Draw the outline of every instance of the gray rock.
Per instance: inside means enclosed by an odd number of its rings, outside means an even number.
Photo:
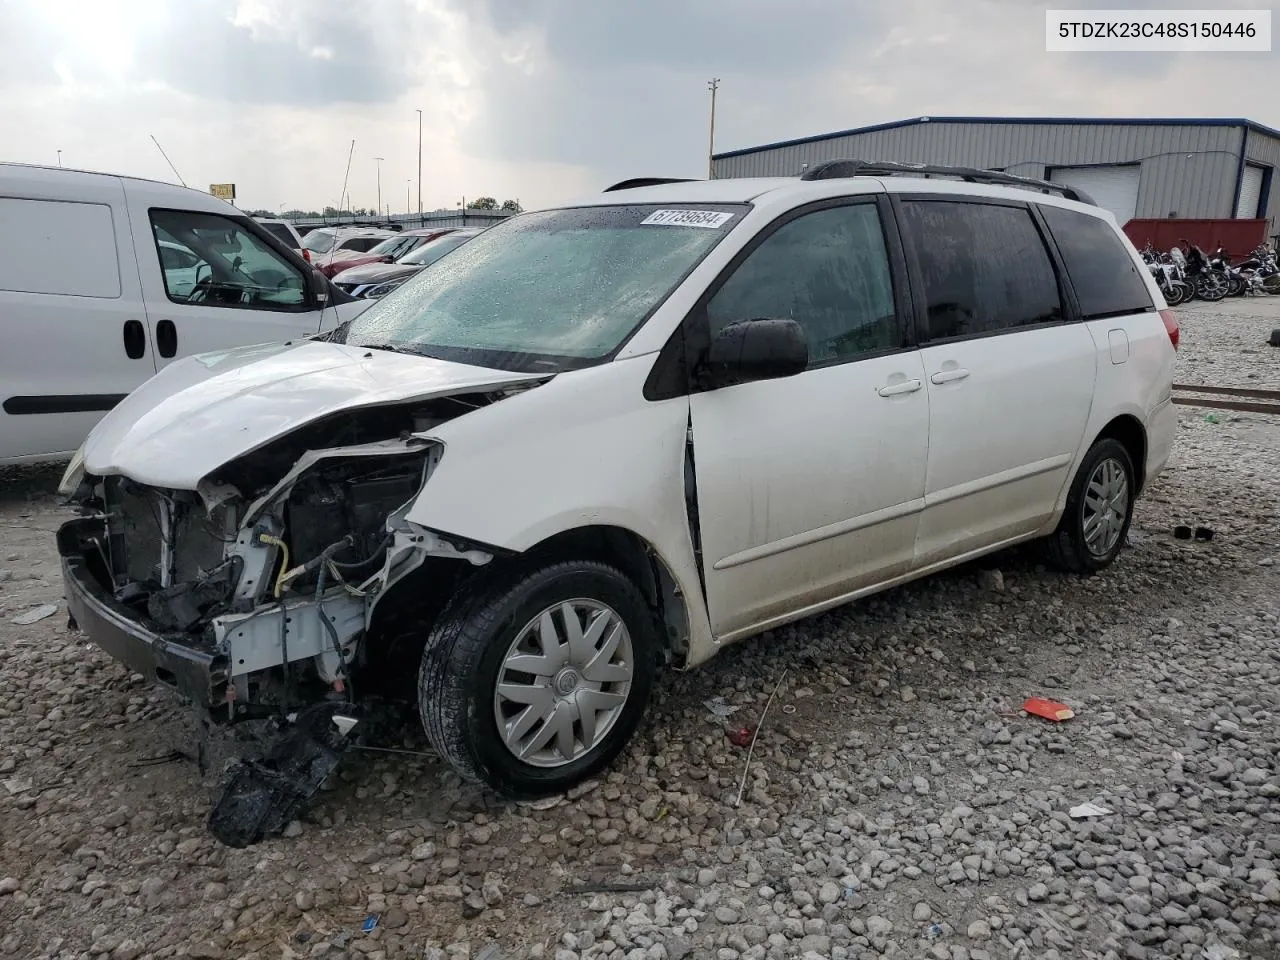
[[[967,935],[970,939],[977,940],[986,940],[991,938],[992,933],[990,925],[987,921],[979,919],[970,923],[967,929]]]

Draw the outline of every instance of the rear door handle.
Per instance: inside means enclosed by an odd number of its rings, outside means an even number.
[[[930,379],[933,384],[941,384],[949,382],[962,380],[966,378],[970,375],[968,369],[957,368],[940,371],[933,374]]]
[[[127,357],[131,359],[139,359],[144,356],[146,343],[145,330],[142,323],[134,318],[125,322],[123,328],[123,340]]]
[[[176,327],[172,320],[164,319],[158,322],[156,327],[157,349],[161,357],[168,358],[174,357],[177,351],[177,336]]]
[[[883,397],[888,397],[915,392],[922,388],[922,381],[918,379],[906,380],[884,386],[878,389],[878,394]]]

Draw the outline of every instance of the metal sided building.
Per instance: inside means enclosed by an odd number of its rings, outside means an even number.
[[[1136,119],[922,117],[714,154],[714,177],[795,176],[816,162],[840,158],[916,162],[984,168],[1055,181],[1080,188],[1116,216],[1121,226],[1133,218],[1269,219],[1267,234],[1274,234],[1280,203],[1273,195],[1274,168],[1280,163],[1280,132],[1245,119]]]

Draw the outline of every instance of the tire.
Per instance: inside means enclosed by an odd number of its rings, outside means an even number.
[[[1244,295],[1248,288],[1247,282],[1239,276],[1233,274],[1228,276],[1229,286],[1228,296],[1237,297]]]
[[[1196,296],[1203,300],[1210,302],[1219,301],[1226,297],[1230,289],[1230,284],[1225,276],[1217,273],[1209,272],[1200,275],[1195,282],[1195,290]]]
[[[447,606],[428,637],[419,673],[419,711],[429,741],[465,780],[485,784],[508,798],[535,797],[561,792],[601,771],[620,753],[641,720],[653,682],[660,647],[658,621],[636,585],[618,570],[597,562],[570,561],[508,567],[470,588]],[[590,643],[591,627],[605,617],[604,632],[592,646],[581,645],[576,658],[564,641],[572,632],[564,613],[573,609],[578,626]],[[509,657],[522,656],[521,664],[547,670],[541,675],[512,668]],[[590,661],[612,639],[616,640],[606,663]],[[555,644],[543,643],[548,617]],[[506,731],[516,733],[515,747],[507,747]],[[591,715],[592,744],[583,720]],[[524,759],[515,752],[520,746],[529,748]],[[499,696],[499,682],[511,697]],[[629,680],[622,678],[629,658]]]
[[[1132,462],[1124,446],[1114,439],[1104,438],[1095,443],[1087,453],[1071,485],[1064,512],[1057,529],[1044,543],[1048,561],[1059,569],[1080,574],[1091,574],[1110,566],[1123,547],[1133,515],[1135,482]],[[1104,470],[1107,464],[1122,474],[1125,497],[1122,515],[1109,514],[1113,520],[1107,533],[1091,545],[1086,526],[1096,510],[1094,502],[1085,496],[1092,483],[1105,477]]]
[[[1170,307],[1175,307],[1184,303],[1193,296],[1193,292],[1189,284],[1179,281],[1175,281],[1170,287],[1170,291],[1166,298]]]
[[[1265,291],[1270,294],[1280,294],[1280,273],[1268,275],[1262,279],[1262,286]]]

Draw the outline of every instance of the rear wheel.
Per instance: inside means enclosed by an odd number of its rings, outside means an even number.
[[[1280,273],[1271,274],[1263,278],[1261,282],[1264,290],[1270,294],[1280,294]]]
[[[419,708],[429,740],[465,779],[484,783],[507,796],[536,796],[559,792],[600,771],[620,753],[642,717],[655,672],[659,637],[656,619],[637,587],[617,569],[587,560],[529,566],[492,578],[445,609],[427,641],[419,674]]]
[[[1195,293],[1201,299],[1211,302],[1219,301],[1228,295],[1230,284],[1226,276],[1213,270],[1200,274],[1195,283]]]
[[[1047,540],[1045,545],[1049,561],[1061,569],[1084,574],[1096,572],[1110,565],[1120,552],[1131,522],[1134,503],[1135,477],[1133,464],[1124,446],[1114,439],[1105,438],[1096,442],[1086,455],[1072,483],[1065,509],[1057,530]]]

